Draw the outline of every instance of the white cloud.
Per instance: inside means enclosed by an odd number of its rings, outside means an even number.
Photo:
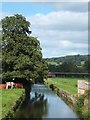
[[[29,17],[28,16],[28,20],[30,20],[31,24],[32,35],[38,37],[39,40],[40,38],[40,42],[41,44],[42,50],[44,57],[61,56],[71,54],[87,54],[88,52],[88,20],[88,16],[87,12],[77,12],[79,13],[74,12],[56,11],[51,13],[50,13],[46,15],[42,14],[37,14],[33,16]]]
[[[62,31],[65,30],[70,31],[70,30],[74,31],[78,31],[87,30],[88,28],[88,14],[87,12],[83,13],[68,12],[64,12],[59,11],[55,12],[52,12],[46,15],[41,14],[37,14],[29,18],[29,20],[30,20],[33,27],[33,28],[44,29],[48,30],[52,29],[50,30],[55,29],[53,30],[57,29],[56,30],[58,29]]]
[[[32,35],[37,36],[38,36],[38,38],[40,41],[44,57],[60,56],[70,54],[76,52],[79,54],[84,54],[88,53],[88,33],[87,31],[77,32],[75,31],[71,32],[73,31],[65,32],[67,31],[62,32],[60,33],[62,34],[58,34],[61,32],[54,31],[53,32],[49,34],[48,31],[44,31],[44,29],[42,32],[38,30],[37,30],[38,32],[35,31],[35,34]]]
[[[87,54],[88,52],[88,13],[85,11],[80,12],[74,11],[72,12],[71,10],[67,12],[67,10],[65,11],[58,11],[60,10],[49,13],[46,15],[38,13],[38,14],[32,16],[28,16],[27,19],[28,20],[31,22],[31,26],[30,28],[32,31],[32,36],[38,37],[38,38],[40,41],[42,49],[43,55],[43,57],[51,57],[68,55],[77,54]],[[9,15],[11,14],[3,13],[3,17],[7,16],[5,15]]]

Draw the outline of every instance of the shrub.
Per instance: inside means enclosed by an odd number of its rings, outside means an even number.
[[[90,120],[90,110],[87,110],[83,108],[82,111],[82,115],[84,118],[84,120]]]
[[[75,111],[79,114],[81,115],[82,113],[82,106],[84,106],[84,96],[83,95],[81,96],[77,99],[76,105],[75,103]]]
[[[50,84],[50,87],[53,91],[54,89],[54,85],[52,84]]]
[[[87,110],[84,105],[84,101],[87,96],[86,97],[87,92],[85,95],[81,95],[77,100],[77,101],[75,105],[75,110],[78,114],[79,116],[80,114],[81,118],[83,118],[85,120],[89,120],[90,118],[90,110]]]

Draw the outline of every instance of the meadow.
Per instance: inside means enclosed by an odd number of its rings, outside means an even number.
[[[48,84],[53,84],[62,89],[76,96],[77,96],[78,91],[77,86],[77,81],[80,80],[88,80],[88,78],[48,78],[47,80]]]
[[[12,108],[15,103],[22,94],[24,91],[24,89],[7,89],[9,90],[4,89],[2,90],[0,90],[0,97],[2,98],[1,101],[2,107],[0,107],[0,111],[2,111],[2,118],[5,117],[5,116]],[[1,113],[0,112],[0,114],[1,114]]]

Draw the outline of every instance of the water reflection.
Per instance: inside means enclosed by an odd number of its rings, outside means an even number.
[[[27,102],[23,103],[22,108],[21,106],[20,111],[17,112],[15,116],[17,118],[39,118],[39,120],[46,118],[76,118],[76,119],[78,118],[76,114],[74,113],[72,109],[67,106],[64,101],[57,96],[57,95],[44,85],[34,85],[32,89],[32,92],[30,93],[32,98],[35,92],[38,92],[45,95],[47,99],[47,103],[42,102],[37,104],[32,104],[31,105],[30,100]]]
[[[47,102],[43,101],[35,103],[31,103],[29,99],[28,101],[25,101],[18,112],[16,112],[15,117],[16,118],[39,118],[39,120],[41,120],[43,115],[47,116],[48,114],[48,109]],[[33,91],[29,94],[31,94],[31,98],[30,99],[33,97],[34,97],[35,92]]]

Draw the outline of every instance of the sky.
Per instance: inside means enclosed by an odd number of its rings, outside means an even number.
[[[32,32],[31,36],[37,37],[40,42],[40,45],[42,49],[43,58],[47,58],[65,56],[67,55],[88,54],[88,4],[87,0],[84,0],[84,2],[75,2],[48,2],[38,2],[11,2],[7,0],[9,2],[4,2],[4,0],[3,0],[2,5],[2,10],[0,10],[0,19],[6,17],[4,16],[9,16],[19,13],[17,14],[22,14],[31,24],[30,29]]]

